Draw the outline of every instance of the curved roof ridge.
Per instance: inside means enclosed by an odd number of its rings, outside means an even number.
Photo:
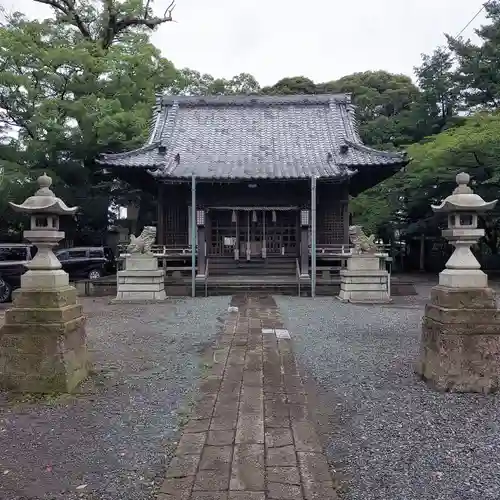
[[[372,154],[376,156],[385,157],[383,158],[399,159],[404,160],[406,156],[406,152],[395,152],[378,150],[362,144],[352,141],[345,141],[348,145],[360,151]]]
[[[175,101],[181,106],[230,106],[277,105],[288,105],[292,104],[303,105],[328,104],[332,99],[347,104],[351,102],[351,95],[347,93],[331,93],[329,94],[302,94],[280,95],[261,95],[255,94],[243,95],[195,96],[178,96],[165,94],[161,99],[161,103],[166,106],[171,106]]]
[[[159,142],[153,142],[141,147],[133,150],[116,153],[104,153],[101,155],[102,159],[96,159],[96,163],[108,163],[103,160],[109,160],[116,159],[125,158],[150,151],[158,147]]]

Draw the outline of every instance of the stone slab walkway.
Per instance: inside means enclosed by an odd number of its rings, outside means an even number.
[[[283,328],[276,303],[270,296],[235,296],[231,304],[239,308],[238,313],[231,313],[215,345],[210,373],[201,386],[202,396],[184,430],[157,499],[162,500],[336,500],[331,474],[307,407],[307,398],[295,361],[290,340],[277,338],[274,330]]]

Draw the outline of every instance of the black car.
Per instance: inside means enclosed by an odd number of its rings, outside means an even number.
[[[10,301],[13,289],[20,288],[21,276],[26,270],[26,265],[36,254],[37,248],[30,244],[5,243],[0,245],[0,303]]]
[[[61,249],[54,252],[61,263],[63,270],[67,272],[71,279],[97,279],[103,276],[116,273],[116,260],[113,251],[107,247],[72,247],[74,248]]]

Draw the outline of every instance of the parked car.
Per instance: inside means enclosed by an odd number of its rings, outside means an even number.
[[[0,243],[0,304],[10,300],[12,295],[13,290],[20,287],[21,276],[26,270],[26,265],[36,254],[36,247],[27,243]]]
[[[107,247],[75,247],[71,248],[57,250],[55,253],[61,263],[62,267],[69,275],[71,279],[97,279],[103,276],[116,273],[116,260],[113,251]]]

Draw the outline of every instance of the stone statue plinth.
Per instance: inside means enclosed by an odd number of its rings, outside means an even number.
[[[154,241],[157,229],[149,225],[138,238],[133,237],[128,249],[131,253],[125,257],[125,269],[117,273],[117,295],[113,302],[156,302],[166,300],[164,271],[158,268],[158,260],[156,256],[151,253],[151,246]]]
[[[5,312],[5,322],[0,331],[0,386],[5,389],[20,392],[46,393],[53,392],[71,392],[87,377],[89,368],[86,345],[85,320],[81,305],[77,303],[77,293],[75,288],[69,285],[68,275],[61,269],[61,265],[51,250],[65,236],[59,229],[59,215],[75,214],[77,207],[67,207],[50,189],[51,179],[45,174],[38,179],[40,189],[21,205],[10,204],[14,210],[31,215],[31,230],[25,231],[23,236],[37,246],[38,251],[33,260],[28,263],[28,270],[21,278],[21,288],[14,292],[13,306]]]
[[[380,253],[360,253],[349,256],[347,260],[347,268],[340,271],[341,283],[341,289],[339,295],[339,299],[344,302],[361,303],[387,303],[391,301],[389,287],[389,274],[385,267],[385,260],[388,254]]]
[[[498,391],[500,382],[500,316],[496,306],[495,295],[492,289],[488,287],[487,276],[469,248],[485,233],[477,227],[477,215],[494,207],[496,201],[487,203],[468,187],[469,175],[457,174],[457,189],[438,206],[432,206],[433,211],[448,213],[448,229],[443,231],[443,235],[455,246],[455,250],[439,277],[439,284],[431,290],[430,302],[426,306],[423,320],[420,353],[416,371],[431,387],[444,391],[488,393]]]

